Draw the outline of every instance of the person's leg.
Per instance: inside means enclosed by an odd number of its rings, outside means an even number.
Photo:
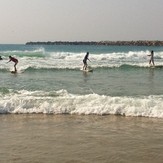
[[[149,63],[151,66],[151,60],[150,58]]]
[[[86,70],[88,65],[87,64],[86,62],[85,66],[85,70]]]
[[[16,66],[18,62],[16,62],[14,66],[15,72],[17,71]]]

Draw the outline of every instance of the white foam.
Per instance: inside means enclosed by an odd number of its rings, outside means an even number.
[[[3,56],[4,60],[2,60],[0,65],[0,69],[5,69],[9,70],[13,69],[13,63],[9,62],[11,63],[5,64],[8,60],[8,55],[10,54],[18,58],[19,62],[17,66],[18,71],[23,71],[29,68],[39,69],[42,68],[50,69],[54,68],[59,69],[80,69],[83,65],[83,59],[85,55],[85,53],[81,52],[82,53],[66,52],[48,52],[43,48],[40,48],[29,51],[27,50],[25,51],[5,51],[4,53],[5,57]],[[150,54],[150,51],[131,51],[127,52],[118,52],[108,53],[90,54],[89,59],[92,61],[87,64],[93,68],[104,67],[112,68],[113,67],[119,67],[125,64],[128,65],[142,67],[148,67],[149,58],[146,54]],[[163,65],[163,52],[155,52],[154,56],[155,58],[155,65]]]
[[[43,48],[39,48],[39,49],[31,51],[20,51],[18,55],[18,51],[12,51],[13,54],[17,54],[18,56],[13,55],[17,58],[18,58],[19,62],[17,66],[18,71],[23,71],[29,68],[29,67],[37,69],[44,68],[49,69],[53,68],[60,69],[66,69],[64,68],[73,69],[80,69],[83,65],[83,59],[85,55],[85,53],[81,52],[82,53],[62,52],[46,52]],[[137,52],[131,51],[126,53],[124,52],[111,53],[103,54],[90,54],[89,59],[92,61],[87,63],[92,67],[94,68],[103,67],[120,67],[120,66],[125,64],[133,66],[144,67],[145,67],[149,66],[148,61],[149,63],[149,57],[146,55],[150,54],[150,51],[139,51]],[[163,52],[155,52],[155,65],[163,65]],[[13,68],[13,63],[9,62],[11,63],[5,64],[8,60],[8,56],[1,61],[0,69],[9,69]]]
[[[163,118],[163,95],[157,96],[132,97],[114,97],[95,94],[82,95],[78,95],[70,94],[65,90],[56,91],[48,92],[38,91],[30,92],[25,90],[23,91],[12,92],[9,94],[4,96],[0,95],[0,113],[34,113],[57,114],[77,114],[81,115],[82,114],[87,115],[91,114],[102,115],[108,114],[128,116],[137,116],[150,117]]]

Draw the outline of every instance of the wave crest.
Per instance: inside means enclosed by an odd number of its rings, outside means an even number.
[[[80,114],[88,115],[92,114],[99,115],[110,115],[108,114],[127,116],[137,116],[150,117],[163,118],[163,95],[157,96],[131,97],[114,97],[95,94],[81,95],[70,94],[66,90],[54,91],[50,92],[38,91],[31,92],[24,90],[15,92],[11,91],[6,95],[0,96],[0,114],[9,113],[33,113],[56,114],[75,114],[82,115]]]

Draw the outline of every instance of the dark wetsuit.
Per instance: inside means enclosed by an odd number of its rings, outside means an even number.
[[[9,56],[10,59],[9,62],[12,61],[15,63],[14,67],[15,69],[15,73],[17,71],[16,66],[18,62],[18,60],[16,58]]]
[[[88,57],[89,53],[87,53],[83,60],[83,63],[86,64],[87,64]]]
[[[87,60],[90,60],[88,59],[89,53],[88,51],[83,60],[84,66],[83,65],[83,70],[86,70],[87,68]]]

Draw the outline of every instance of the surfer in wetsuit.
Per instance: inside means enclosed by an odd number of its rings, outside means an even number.
[[[88,66],[87,64],[87,60],[89,60],[90,61],[88,57],[89,56],[89,52],[87,52],[83,60],[84,66],[83,65],[83,70],[86,70]]]
[[[150,56],[149,64],[151,65],[152,62],[153,66],[155,66],[154,61],[154,54],[153,50],[152,50],[150,55],[147,56]]]
[[[9,60],[10,59],[7,63],[11,61],[15,63],[14,66],[15,71],[13,72],[17,72],[16,65],[18,64],[18,60],[15,58],[11,56],[9,56]]]
[[[0,55],[0,60],[4,60],[3,59]]]

